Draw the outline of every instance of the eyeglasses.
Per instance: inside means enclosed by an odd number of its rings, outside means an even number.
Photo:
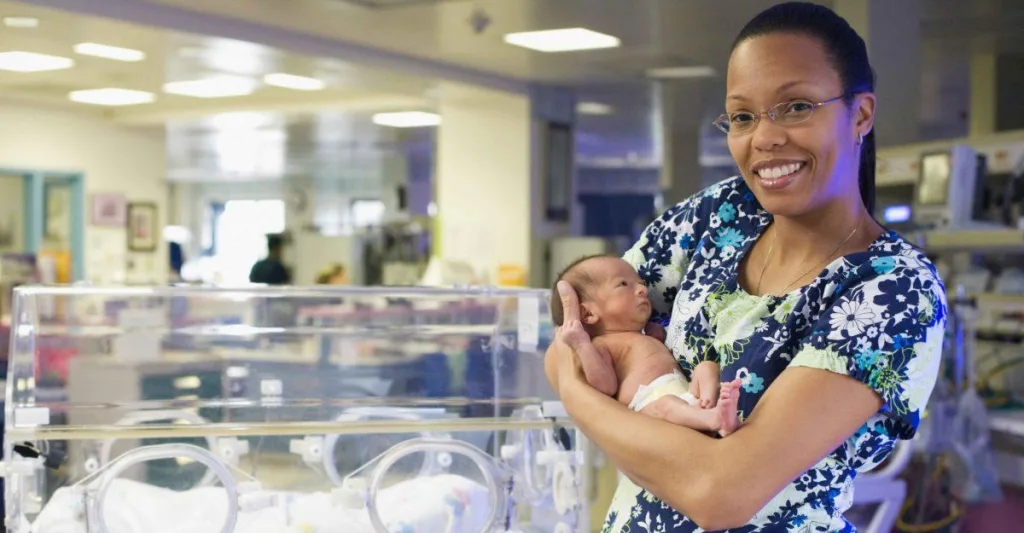
[[[750,132],[756,127],[762,115],[767,115],[774,123],[786,126],[795,125],[806,121],[811,117],[815,109],[844,98],[846,94],[817,103],[803,99],[798,99],[777,104],[767,110],[758,113],[745,111],[730,114],[726,113],[721,115],[714,121],[714,125],[727,134],[738,135]]]

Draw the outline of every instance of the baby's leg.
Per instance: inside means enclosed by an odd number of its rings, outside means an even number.
[[[742,384],[742,379],[736,379],[730,382],[722,384],[720,388],[720,397],[716,406],[713,410],[718,418],[718,432],[723,437],[727,436],[736,430],[740,424],[738,414],[738,401]]]
[[[640,412],[646,415],[699,431],[710,432],[719,431],[721,421],[716,409],[704,409],[691,405],[684,400],[674,395],[666,395],[652,402],[643,408]]]
[[[724,437],[735,431],[739,427],[738,408],[739,391],[742,384],[742,379],[737,379],[730,382],[722,384],[719,401],[714,408],[706,409],[691,405],[677,396],[671,395],[664,396],[652,402],[641,410],[641,413],[679,425],[700,431],[709,432],[717,432]]]

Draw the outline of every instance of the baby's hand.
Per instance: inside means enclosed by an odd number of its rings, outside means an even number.
[[[570,320],[563,324],[562,329],[562,337],[568,346],[574,349],[591,341],[590,337],[579,320]]]
[[[720,381],[720,367],[716,362],[706,361],[701,363],[693,370],[690,391],[691,394],[698,399],[698,406],[702,408],[711,408],[716,406],[719,397]]]

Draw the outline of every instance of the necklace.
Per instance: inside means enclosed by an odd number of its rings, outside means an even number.
[[[821,261],[814,264],[808,269],[795,278],[782,290],[781,294],[786,294],[790,288],[798,281],[810,273],[817,267],[828,260],[838,251],[858,232],[861,225],[862,215],[852,232]],[[760,286],[774,249],[775,241],[777,237],[777,229],[773,235],[766,257],[761,269],[755,289],[756,293],[760,294]]]

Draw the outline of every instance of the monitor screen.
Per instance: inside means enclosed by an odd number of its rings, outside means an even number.
[[[921,159],[920,170],[920,179],[917,191],[917,203],[922,206],[943,205],[947,203],[949,185],[952,169],[951,155],[947,152],[924,154]]]
[[[910,222],[912,214],[912,209],[910,205],[893,205],[885,207],[883,214],[883,221],[888,224],[896,224]]]

